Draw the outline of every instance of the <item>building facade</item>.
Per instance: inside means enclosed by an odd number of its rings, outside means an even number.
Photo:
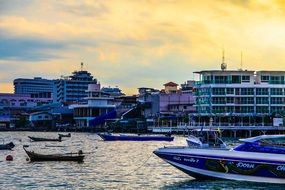
[[[189,87],[184,91],[178,88],[178,84],[171,82],[168,83],[164,84],[164,88],[160,91],[154,89],[148,88],[140,88],[139,91],[139,98],[138,96],[139,101],[145,104],[144,114],[146,118],[156,117],[167,116],[172,115],[179,116],[195,112],[194,103],[195,103],[194,98],[192,91]]]
[[[32,94],[30,95],[34,98],[52,98],[54,85],[54,80],[44,79],[40,77],[36,77],[32,79],[21,78],[15,79],[13,83],[14,83],[14,93],[17,94]]]
[[[194,87],[196,101],[195,106],[196,107],[195,122],[200,124],[209,125],[259,125],[273,126],[273,118],[284,117],[285,111],[285,71],[264,71],[222,70],[207,70],[194,73],[199,74],[199,81],[197,81]]]
[[[74,71],[71,76],[63,77],[60,79],[55,80],[55,85],[54,92],[56,96],[54,96],[54,102],[77,102],[81,101],[84,97],[87,97],[87,94],[88,84],[97,84],[97,79],[93,78],[93,76],[89,72],[81,70],[82,71]]]
[[[88,85],[88,89],[87,91],[88,97],[86,97],[87,103],[85,104],[74,104],[69,107],[75,111],[73,111],[74,115],[74,119],[77,127],[81,128],[84,127],[94,127],[100,125],[104,125],[106,119],[114,119],[116,116],[116,107],[114,103],[114,98],[102,95],[100,88],[100,84],[90,84]]]

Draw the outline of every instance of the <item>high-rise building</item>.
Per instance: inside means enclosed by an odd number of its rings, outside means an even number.
[[[200,80],[196,83],[194,88],[196,100],[196,105],[195,103],[197,114],[196,121],[208,125],[273,125],[273,119],[276,117],[284,117],[285,113],[285,71],[264,71],[222,70],[208,70],[204,71],[194,72],[200,75]]]
[[[55,92],[56,96],[54,96],[54,102],[77,102],[81,100],[85,97],[87,97],[88,93],[87,95],[88,84],[97,84],[97,79],[94,79],[92,75],[89,72],[81,70],[82,71],[74,71],[71,76],[63,77],[60,79],[55,80]]]
[[[32,79],[20,78],[14,80],[14,93],[17,94],[30,94],[32,98],[52,98],[53,93],[54,81],[52,80],[44,79],[40,77],[36,77]]]

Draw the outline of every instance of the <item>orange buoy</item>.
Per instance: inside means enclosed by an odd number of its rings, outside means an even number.
[[[10,155],[7,155],[6,157],[6,161],[12,161],[13,159],[14,158]]]

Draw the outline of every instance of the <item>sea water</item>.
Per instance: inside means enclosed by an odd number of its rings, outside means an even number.
[[[187,175],[155,156],[152,152],[157,148],[165,146],[186,146],[185,137],[179,136],[175,136],[174,142],[158,142],[154,141],[140,142],[124,141],[104,142],[94,133],[71,133],[71,138],[63,138],[63,142],[31,142],[28,136],[55,138],[59,137],[57,132],[0,132],[0,139],[4,139],[6,143],[13,141],[15,145],[14,151],[0,150],[0,189],[105,189],[226,189],[241,189],[245,190],[254,189],[285,189],[285,186],[272,184],[242,182],[221,180],[196,180]],[[23,149],[23,145],[29,145],[28,149],[37,152],[46,154],[51,153],[60,153],[77,152],[81,150],[84,152],[90,152],[86,156],[83,163],[71,162],[31,162],[27,161],[27,156]],[[6,155],[13,155],[14,161],[5,161]]]

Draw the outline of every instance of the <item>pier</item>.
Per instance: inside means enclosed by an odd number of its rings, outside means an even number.
[[[251,137],[260,135],[271,134],[285,134],[285,126],[199,126],[179,125],[175,127],[160,126],[160,127],[149,126],[148,129],[149,132],[158,133],[168,133],[170,132],[175,134],[179,134],[188,135],[194,130],[202,130],[200,129],[207,130],[219,130],[221,134],[222,137],[241,138]]]

